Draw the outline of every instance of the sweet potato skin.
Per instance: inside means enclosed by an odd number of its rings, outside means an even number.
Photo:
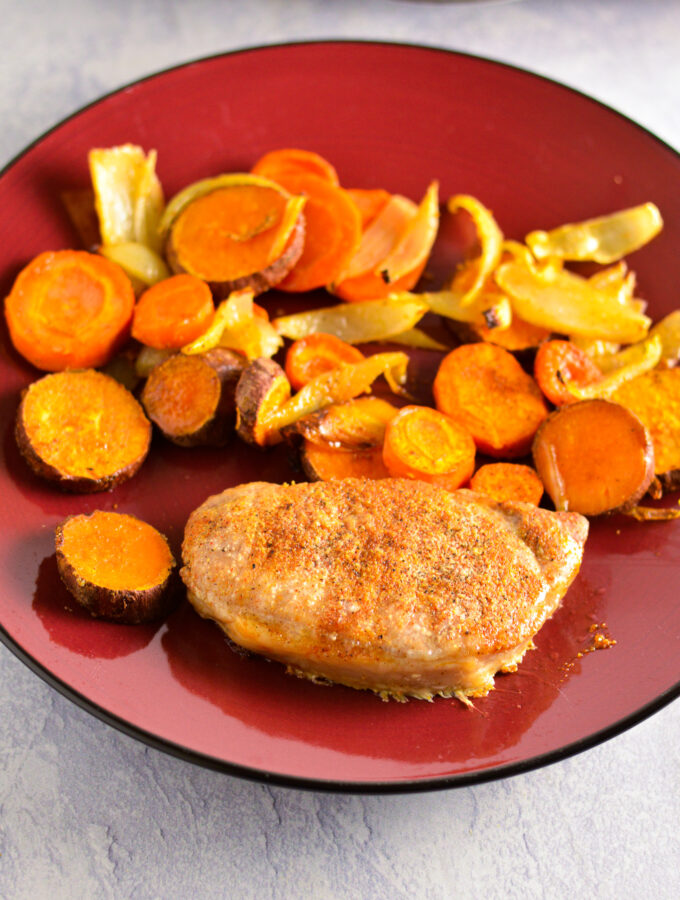
[[[301,213],[296,223],[291,237],[282,254],[263,270],[230,280],[224,281],[211,281],[207,282],[216,301],[224,300],[234,291],[249,289],[256,295],[263,293],[276,285],[289,273],[301,256],[303,251],[305,234],[305,215]],[[186,272],[179,259],[178,253],[173,243],[173,230],[171,229],[166,242],[165,253],[168,264],[174,273],[178,274]]]
[[[273,397],[279,397],[284,400],[290,396],[290,384],[283,368],[272,359],[261,358],[252,361],[244,370],[236,386],[237,434],[248,443],[261,446],[281,441],[281,435],[268,435],[261,422],[261,415],[263,410]]]
[[[185,447],[206,446],[224,446],[234,433],[236,416],[235,396],[236,384],[246,364],[245,358],[234,351],[217,347],[197,357],[171,357],[152,370],[142,392],[141,399],[148,415],[167,439],[179,446]],[[219,394],[212,414],[193,431],[178,433],[170,428],[169,424],[154,410],[153,393],[157,385],[162,383],[165,371],[183,361],[193,360],[186,365],[207,365],[213,372],[219,384]]]
[[[109,473],[98,476],[77,475],[71,474],[56,467],[37,452],[28,432],[25,413],[28,396],[38,381],[23,389],[15,421],[15,439],[20,453],[37,476],[51,482],[64,491],[75,493],[91,493],[110,490],[134,476],[139,470],[147,456],[151,439],[151,424],[144,415],[140,406],[138,424],[143,432],[143,445],[141,451],[125,465]],[[56,378],[65,373],[58,373],[44,378]],[[125,434],[120,435],[121,442],[125,440]],[[131,395],[130,399],[138,406],[137,402]],[[87,372],[93,370],[81,370]]]
[[[158,584],[143,590],[115,590],[90,582],[79,575],[69,561],[64,551],[64,531],[72,516],[57,526],[55,536],[56,556],[58,571],[63,583],[77,602],[88,611],[93,618],[99,618],[118,623],[131,625],[148,623],[164,617],[170,612],[176,603],[178,595],[175,591],[176,566],[175,562],[168,568],[166,577]]]

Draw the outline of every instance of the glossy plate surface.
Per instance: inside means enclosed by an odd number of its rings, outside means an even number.
[[[113,725],[171,753],[236,774],[316,788],[377,791],[412,790],[459,785],[515,773],[561,758],[614,735],[679,694],[680,624],[677,583],[680,566],[680,523],[642,525],[619,517],[594,523],[579,577],[516,674],[497,678],[497,690],[468,711],[456,701],[390,703],[341,687],[323,688],[286,676],[280,666],[231,653],[216,627],[199,619],[185,603],[160,626],[135,628],[103,624],[75,610],[55,571],[54,526],[69,514],[101,508],[133,512],[163,530],[178,552],[185,518],[206,496],[245,480],[285,480],[293,477],[283,452],[257,453],[237,444],[227,451],[179,450],[157,439],[142,472],[110,494],[64,496],[32,476],[14,447],[13,422],[20,389],[37,375],[11,350],[3,325],[0,364],[0,412],[3,464],[0,474],[0,634],[9,647],[59,690]],[[107,97],[67,120],[26,150],[0,177],[0,287],[4,296],[21,266],[40,251],[74,246],[76,238],[58,200],[61,190],[87,185],[87,150],[130,141],[158,151],[159,173],[168,196],[193,180],[224,171],[247,169],[265,151],[286,145],[313,149],[336,164],[344,186],[384,187],[419,199],[431,178],[439,178],[442,198],[458,192],[473,193],[492,208],[506,235],[521,238],[532,228],[553,226],[653,199],[660,206],[667,225],[659,239],[630,259],[655,319],[676,306],[680,269],[680,157],[637,125],[587,97],[529,73],[484,60],[433,49],[384,44],[332,42],[267,47],[204,60],[159,74]],[[465,237],[444,222],[431,269],[436,279],[449,272],[464,250]],[[616,647],[590,654],[594,629],[616,640]],[[272,292],[265,302],[274,311],[286,302]],[[437,365],[433,354],[422,354],[425,368]],[[329,300],[321,294],[305,301],[317,306]]]

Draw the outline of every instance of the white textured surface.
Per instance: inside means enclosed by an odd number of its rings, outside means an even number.
[[[203,770],[148,748],[102,724],[47,687],[5,649],[0,647],[0,898],[8,898],[330,898],[674,898],[680,895],[678,820],[680,816],[680,707],[677,703],[610,742],[552,767],[507,780],[448,792],[389,797],[338,796],[267,787]],[[0,166],[55,121],[105,92],[160,68],[222,50],[285,40],[337,37],[378,38],[445,46],[515,63],[586,91],[641,122],[680,149],[680,4],[675,0],[527,0],[503,3],[410,3],[399,0],[120,0],[108,3],[83,0],[0,0],[3,46],[0,63]]]

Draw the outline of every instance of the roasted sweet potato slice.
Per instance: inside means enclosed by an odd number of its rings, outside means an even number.
[[[92,492],[110,489],[136,473],[147,455],[151,436],[151,426],[140,404],[128,390],[111,377],[93,369],[77,371],[71,370],[48,375],[30,385],[23,393],[15,424],[15,434],[19,450],[37,475],[58,484],[62,489],[75,492]]]
[[[322,445],[305,439],[300,451],[300,458],[304,472],[311,481],[322,481],[335,480],[349,477],[378,479],[391,476],[382,460],[382,446],[366,449],[344,450]]]
[[[104,511],[96,511],[89,515],[78,515],[69,518],[56,528],[56,552],[58,569],[63,582],[74,598],[94,616],[126,624],[138,624],[158,619],[167,613],[172,606],[171,577],[176,564],[166,538],[152,526],[131,515]]]
[[[654,475],[654,447],[650,436],[640,419],[620,404],[599,398],[579,402],[561,407],[551,414],[539,428],[533,443],[533,457],[539,475],[557,510],[574,511],[590,517],[610,512],[624,512],[633,507],[648,490]]]
[[[618,388],[611,398],[629,409],[641,420],[649,432],[654,445],[655,465],[655,472],[665,490],[680,489],[680,367],[672,369],[657,369],[639,376]]]
[[[278,429],[267,428],[267,416],[290,398],[291,390],[290,383],[282,367],[271,359],[261,358],[251,362],[243,372],[236,386],[237,434],[248,443],[264,446],[281,441],[281,436]]]
[[[170,267],[175,273],[188,272],[206,281],[217,299],[225,298],[234,290],[249,289],[258,294],[277,284],[288,274],[299,259],[304,248],[305,222],[302,198],[293,198],[282,188],[273,182],[246,174],[207,180],[188,187],[168,205],[169,217],[174,216],[169,227],[165,250]]]
[[[166,437],[177,445],[187,447],[203,445],[224,445],[235,430],[235,396],[236,384],[247,362],[243,356],[225,348],[215,348],[202,355],[188,356],[181,354],[173,355],[152,370],[142,392],[141,399],[148,416]]]

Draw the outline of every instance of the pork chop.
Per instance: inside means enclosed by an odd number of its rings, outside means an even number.
[[[236,645],[286,664],[290,673],[377,692],[383,697],[483,696],[493,687],[495,672],[515,669],[546,619],[552,615],[579,568],[588,528],[587,520],[576,513],[555,513],[521,503],[500,503],[467,490],[450,492],[424,482],[401,479],[346,479],[337,481],[283,485],[257,482],[235,487],[210,498],[189,517],[184,537],[182,574],[190,601],[201,616],[214,620]]]

